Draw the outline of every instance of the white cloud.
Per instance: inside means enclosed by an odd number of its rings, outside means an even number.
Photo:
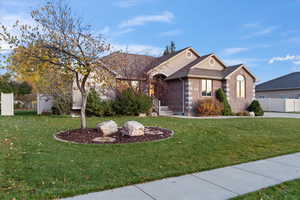
[[[126,28],[128,29],[123,29],[119,31],[114,32],[112,35],[113,36],[119,36],[132,32],[136,30],[132,28]]]
[[[290,54],[287,55],[283,57],[274,57],[269,60],[269,64],[272,64],[276,62],[285,61],[293,61],[294,64],[300,64],[300,56],[298,55],[288,55]]]
[[[134,31],[136,30],[132,28],[120,29],[116,30],[112,30],[109,26],[105,26],[104,28],[94,33],[99,34],[101,34],[108,38],[112,38],[120,36]]]
[[[179,35],[183,33],[183,31],[179,29],[175,29],[175,30],[168,31],[160,33],[159,36],[164,37],[175,36]]]
[[[143,25],[147,23],[154,22],[171,23],[174,17],[174,14],[168,11],[166,11],[162,13],[157,15],[146,15],[138,16],[128,20],[122,22],[119,26],[121,28],[126,28],[130,27],[139,26]]]
[[[248,48],[228,48],[224,49],[221,53],[223,55],[227,56],[236,54],[247,51],[250,49]]]
[[[293,63],[297,65],[300,65],[300,60],[298,61],[294,61]]]
[[[155,56],[160,56],[162,53],[163,49],[162,49],[158,47],[148,45],[134,44],[127,44],[129,45],[121,44],[112,44],[113,50],[114,51],[120,50],[125,51],[129,53],[139,54]]]
[[[122,8],[126,8],[135,6],[140,3],[144,1],[145,0],[120,0],[116,2],[115,1],[114,5]]]
[[[16,35],[20,34],[14,31],[13,32],[12,26],[18,21],[22,24],[33,25],[34,23],[30,16],[24,13],[9,13],[2,9],[1,11],[0,9],[0,25],[4,25],[8,29],[6,30],[15,35]],[[2,54],[6,54],[10,52],[12,48],[11,49],[11,45],[9,45],[5,42],[4,41],[0,41],[0,53]],[[2,4],[5,2],[1,2]],[[11,3],[13,3],[12,1]]]
[[[264,28],[257,31],[249,34],[242,37],[242,39],[248,39],[256,37],[268,35],[275,31],[278,27],[276,26],[271,26]]]
[[[252,23],[244,24],[243,27],[246,28],[260,28],[261,27],[261,23],[259,22],[254,22],[256,23]]]
[[[0,54],[9,52],[11,50],[10,45],[3,41],[0,41]]]

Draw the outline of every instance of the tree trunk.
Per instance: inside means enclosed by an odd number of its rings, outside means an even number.
[[[83,129],[87,127],[86,122],[86,109],[87,99],[88,95],[86,94],[82,94],[82,98],[81,113],[81,129]]]

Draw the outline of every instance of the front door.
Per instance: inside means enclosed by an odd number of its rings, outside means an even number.
[[[155,80],[153,81],[152,82],[150,88],[150,95],[155,98],[159,100],[160,100],[161,106],[167,106],[167,100],[166,96],[167,92],[166,83],[164,81],[160,80]]]

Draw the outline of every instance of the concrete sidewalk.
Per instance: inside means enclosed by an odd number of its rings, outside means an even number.
[[[265,113],[264,117],[277,118],[300,118],[300,114],[298,113],[287,113],[271,112],[265,112]]]
[[[111,190],[93,193],[64,199],[67,200],[171,200],[197,200],[201,199],[206,200],[223,200],[238,196],[264,188],[279,184],[288,181],[300,178],[300,153],[297,153],[288,155],[232,166],[208,171],[155,181],[151,182],[124,187]]]
[[[187,119],[229,119],[246,118],[252,118],[254,117],[246,116],[210,116],[204,117],[206,116],[201,117],[197,116],[193,116],[175,115],[161,115],[167,117],[171,117]],[[300,118],[300,114],[298,113],[288,113],[270,112],[265,112],[263,117],[255,117],[258,118]]]

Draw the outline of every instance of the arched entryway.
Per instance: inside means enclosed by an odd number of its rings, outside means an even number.
[[[150,88],[150,96],[151,96],[159,100],[160,100],[161,107],[162,106],[167,106],[167,96],[166,98],[167,92],[167,83],[165,82],[166,76],[163,74],[155,74],[157,75],[153,76],[151,81]]]

